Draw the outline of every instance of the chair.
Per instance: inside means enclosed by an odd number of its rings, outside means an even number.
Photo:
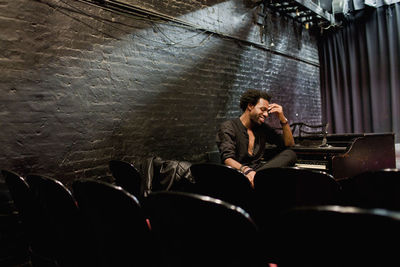
[[[142,183],[142,179],[140,174],[133,164],[124,161],[118,160],[110,160],[109,163],[109,168],[115,180],[115,183],[136,197],[140,198],[142,195],[141,189]]]
[[[348,205],[366,208],[382,208],[391,210],[400,211],[400,171],[397,169],[380,169],[382,170],[367,171],[351,177],[339,180],[337,181],[341,184],[342,190],[342,205]]]
[[[331,175],[324,172],[307,169],[303,169],[295,167],[287,167],[283,168],[272,168],[261,170],[257,172],[254,179],[255,203],[255,212],[254,219],[261,229],[265,239],[268,239],[268,235],[273,232],[276,226],[275,217],[285,210],[298,206],[325,205],[337,204],[339,200],[340,186]]]
[[[325,172],[295,167],[285,167],[281,168],[270,168],[261,170],[256,173],[254,180],[254,186],[257,197],[265,198],[265,204],[270,203],[278,210],[281,210],[295,206],[312,205],[318,205],[337,204],[341,188],[338,182],[333,177],[333,176]]]
[[[152,266],[153,262],[158,256],[154,250],[154,246],[151,242],[151,233],[141,206],[136,197],[130,194],[120,187],[100,181],[86,179],[82,180],[75,180],[72,184],[73,192],[77,200],[83,216],[90,229],[89,233],[92,241],[92,245],[96,250],[97,263],[93,266]],[[153,252],[155,256],[149,254]]]
[[[92,253],[88,244],[87,229],[83,223],[77,203],[69,189],[64,186],[61,182],[53,178],[34,174],[26,176],[26,180],[32,192],[34,200],[38,202],[41,216],[41,223],[46,226],[46,234],[53,250],[54,256],[59,266],[91,266]]]
[[[18,175],[12,172],[4,170],[2,175],[0,177],[0,246],[0,266],[15,266],[19,264],[27,263],[30,259],[29,250],[30,243],[27,237],[26,229],[22,223],[21,216],[14,202],[13,197],[5,180],[7,174],[19,177]]]
[[[278,222],[274,232],[268,241],[274,243],[275,263],[279,266],[324,266],[328,267],[349,266],[399,266],[400,262],[397,245],[400,239],[400,214],[381,209],[363,209],[346,206],[325,205],[319,206],[297,207],[287,210],[277,217]]]
[[[195,181],[192,192],[195,193],[210,196],[214,198],[220,199],[240,207],[244,208],[247,212],[251,212],[253,197],[253,189],[248,179],[239,171],[231,167],[225,165],[213,163],[196,163],[191,165],[190,170]]]
[[[45,220],[42,213],[37,199],[35,199],[30,187],[24,178],[13,172],[6,170],[1,170],[2,174],[9,189],[12,198],[21,219],[22,225],[27,237],[30,247],[30,255],[33,266],[57,266],[52,236],[48,227],[49,222]]]
[[[143,206],[150,221],[154,237],[160,247],[161,266],[187,267],[202,266],[261,266],[262,260],[258,251],[258,229],[248,214],[243,209],[223,201],[210,197],[186,192],[166,191],[153,192],[145,199]]]

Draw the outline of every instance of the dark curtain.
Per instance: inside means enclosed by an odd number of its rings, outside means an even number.
[[[347,15],[341,27],[325,31],[320,41],[321,88],[323,120],[329,123],[329,132],[334,133],[373,133],[394,132],[396,136],[396,143],[400,142],[399,136],[400,132],[400,2],[389,6],[384,6],[377,8],[370,7]]]

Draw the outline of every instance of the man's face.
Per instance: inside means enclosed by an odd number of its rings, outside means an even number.
[[[269,103],[266,99],[260,98],[256,105],[255,106],[249,105],[250,109],[250,118],[252,122],[259,125],[263,124],[268,116],[268,111]]]

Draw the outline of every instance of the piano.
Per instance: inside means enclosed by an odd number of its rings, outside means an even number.
[[[365,171],[382,169],[387,168],[396,168],[395,146],[394,133],[375,133],[353,134],[328,134],[322,135],[318,134],[298,137],[295,137],[295,144],[292,148],[297,155],[298,159],[295,167],[305,168],[323,171],[332,174],[335,179],[338,180],[353,176]],[[267,160],[274,152],[274,146],[267,145],[264,157]]]

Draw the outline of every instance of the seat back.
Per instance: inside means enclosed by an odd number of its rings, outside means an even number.
[[[142,180],[141,176],[139,172],[134,165],[128,162],[123,161],[119,160],[110,160],[109,163],[109,168],[115,181],[115,183],[131,194],[138,198],[140,198],[142,194],[141,190]]]
[[[337,204],[341,188],[338,182],[329,174],[324,172],[294,167],[287,167],[283,168],[271,168],[258,171],[255,176],[254,181],[255,192],[258,197],[265,198],[266,203],[270,203],[275,207],[280,210],[293,207],[293,206],[314,205],[318,205]]]
[[[269,232],[274,231],[274,220],[275,216],[284,210],[298,206],[337,204],[339,200],[340,186],[331,175],[324,172],[298,168],[294,167],[288,167],[284,168],[271,168],[258,171],[255,176],[254,180],[255,198],[255,219],[262,230],[268,235]]]
[[[89,232],[92,239],[92,246],[96,249],[95,266],[150,266],[154,258],[149,255],[153,250],[151,242],[150,230],[145,217],[143,211],[137,198],[118,186],[95,180],[75,180],[72,185],[73,192],[77,200],[83,216],[90,228]]]
[[[1,172],[5,180],[7,186],[14,203],[20,215],[25,227],[27,227],[35,225],[35,221],[37,221],[33,219],[37,216],[35,209],[38,209],[33,200],[33,196],[27,183],[25,179],[16,173],[11,171],[6,170],[2,170]],[[28,232],[31,233],[31,231]]]
[[[34,207],[30,193],[29,187],[25,181],[25,179],[18,174],[8,170],[1,170],[2,176],[5,180],[1,179],[2,195],[1,216],[1,220],[0,224],[3,229],[0,234],[0,266],[5,265],[10,266],[19,262],[22,264],[22,261],[28,262],[30,257],[29,253],[32,242],[32,229],[34,229]]]
[[[195,193],[210,196],[214,198],[220,199],[240,207],[244,208],[247,212],[251,212],[251,208],[253,199],[253,189],[249,181],[244,174],[235,169],[225,165],[213,163],[197,163],[191,165],[190,170],[195,181],[193,188],[193,193]]]
[[[383,169],[381,170],[369,171],[344,179],[338,181],[342,187],[342,193],[343,205],[348,205],[366,208],[382,208],[391,210],[400,211],[400,170],[396,169]]]
[[[19,214],[20,214],[23,225],[29,239],[32,261],[35,264],[46,266],[56,266],[56,253],[54,245],[54,237],[50,229],[50,223],[45,218],[37,198],[35,198],[30,186],[27,182],[26,179],[13,172],[2,169],[2,173]]]
[[[159,246],[162,259],[161,266],[256,266],[259,259],[258,248],[258,229],[248,214],[243,209],[223,201],[207,196],[184,192],[161,191],[151,193],[144,201],[144,207],[152,227],[152,231]]]
[[[38,202],[41,216],[41,221],[46,227],[45,231],[49,237],[51,246],[54,251],[57,262],[60,266],[86,266],[90,263],[91,253],[87,243],[88,239],[86,235],[87,229],[84,225],[76,202],[70,190],[58,180],[53,178],[34,174],[26,176],[26,180],[33,194],[34,199]]]
[[[372,266],[399,266],[398,249],[396,245],[400,237],[400,214],[384,210],[370,209],[370,210],[353,207],[323,205],[325,206],[299,207],[287,210],[278,216],[278,222],[273,235],[271,235],[269,241],[274,243],[275,262],[279,266]]]

